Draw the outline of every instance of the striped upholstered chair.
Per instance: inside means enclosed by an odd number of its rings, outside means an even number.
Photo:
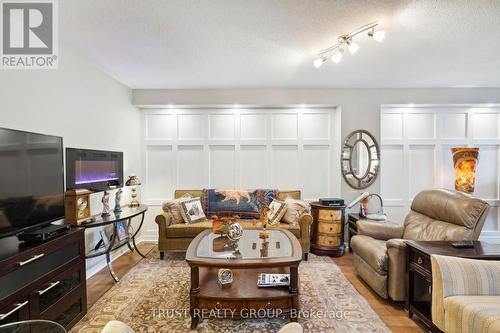
[[[468,332],[481,333],[500,333],[500,261],[490,261],[466,259],[435,255],[431,257],[432,265],[432,321],[439,329],[447,333],[464,333]]]

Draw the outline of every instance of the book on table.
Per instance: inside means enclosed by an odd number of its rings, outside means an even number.
[[[290,274],[278,274],[264,273],[260,273],[258,278],[257,285],[259,287],[276,287],[289,286],[290,282]]]

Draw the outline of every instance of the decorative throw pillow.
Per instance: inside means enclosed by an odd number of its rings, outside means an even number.
[[[310,207],[308,203],[288,197],[284,201],[287,205],[286,211],[282,219],[282,222],[290,224],[292,226],[299,226],[299,217],[305,213],[310,213]]]
[[[196,223],[197,222],[206,221],[206,216],[203,210],[203,207],[200,198],[193,198],[181,202],[181,213],[186,224]]]
[[[169,214],[171,218],[171,223],[169,224],[177,224],[184,223],[184,221],[183,217],[181,213],[181,207],[180,203],[183,201],[191,199],[192,197],[190,194],[186,194],[181,197],[176,199],[170,200],[165,201],[162,205],[162,208],[165,213]]]
[[[279,224],[281,219],[285,213],[287,209],[287,205],[285,202],[277,200],[273,200],[269,206],[268,218],[269,222],[270,225],[274,225]]]
[[[240,218],[245,219],[259,218],[260,214],[260,209],[263,204],[269,205],[276,196],[276,191],[268,189],[246,190],[235,190],[213,189],[205,189],[204,192],[207,215],[216,215],[220,217],[225,217],[238,215]]]

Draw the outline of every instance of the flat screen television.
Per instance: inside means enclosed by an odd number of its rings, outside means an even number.
[[[63,155],[63,141],[62,137],[41,134],[3,128],[0,128],[0,238],[16,234],[28,229],[49,224],[54,221],[64,218],[64,178]]]
[[[95,150],[72,148],[66,148],[66,189],[87,189],[96,192],[121,187],[123,183],[123,153],[111,151]]]

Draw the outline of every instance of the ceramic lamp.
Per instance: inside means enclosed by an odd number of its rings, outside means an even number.
[[[452,148],[455,178],[455,190],[471,194],[474,192],[475,178],[475,172],[476,166],[478,162],[479,156],[479,148],[458,147],[456,148]]]

